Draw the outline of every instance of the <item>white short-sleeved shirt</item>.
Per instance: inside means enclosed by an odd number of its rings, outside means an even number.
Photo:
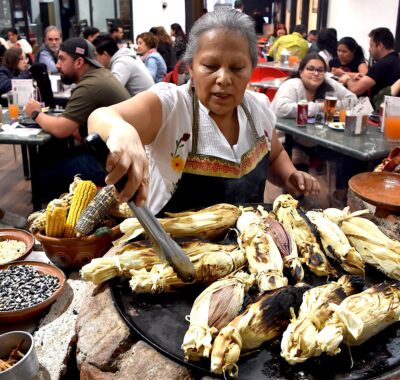
[[[163,124],[153,143],[145,147],[149,158],[150,184],[148,203],[150,208],[155,215],[167,204],[175,190],[177,183],[181,177],[187,157],[192,148],[192,132],[193,116],[191,90],[191,82],[181,86],[162,82],[151,87],[150,91],[156,94],[161,101],[163,114]],[[221,132],[209,114],[209,110],[200,103],[199,110],[199,125],[197,153],[222,158],[236,163],[240,162],[242,156],[252,148],[256,141],[248,119],[242,107],[238,106],[239,136],[237,144],[231,146]],[[245,91],[243,102],[249,111],[259,136],[266,135],[270,142],[275,124],[276,118],[271,109],[269,99],[263,94],[250,91]]]

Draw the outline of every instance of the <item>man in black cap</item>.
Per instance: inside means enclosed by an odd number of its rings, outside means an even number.
[[[82,38],[70,38],[61,44],[56,65],[63,83],[78,85],[72,91],[71,97],[68,101],[64,112],[59,116],[52,116],[42,112],[40,103],[32,99],[27,102],[25,108],[26,115],[34,120],[44,130],[58,138],[64,138],[72,136],[78,141],[87,136],[87,120],[92,111],[100,107],[106,107],[127,100],[130,96],[128,92],[109,70],[105,69],[95,58],[95,48],[90,42]],[[99,173],[96,177],[95,164],[91,156],[86,155],[81,146],[77,144],[62,157],[63,162],[50,163],[51,168],[60,180],[60,184],[52,182],[52,191],[56,196],[68,190],[68,183],[71,183],[74,175],[81,174],[83,178],[91,179],[99,184],[104,183],[104,174]],[[61,153],[57,152],[58,159]],[[50,177],[51,173],[45,176]],[[45,166],[49,166],[48,161]]]

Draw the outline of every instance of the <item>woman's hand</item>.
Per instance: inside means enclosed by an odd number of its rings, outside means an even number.
[[[289,193],[293,194],[298,197],[300,194],[309,195],[318,195],[320,191],[320,185],[317,179],[305,172],[295,170],[288,178],[285,183],[285,187]]]
[[[135,194],[135,202],[138,206],[142,206],[145,202],[147,198],[149,182],[148,161],[144,148],[136,129],[126,122],[120,121],[118,125],[114,126],[110,133],[107,141],[107,145],[110,151],[109,156],[107,160],[106,167],[108,174],[105,180],[107,184],[114,184],[125,175],[127,175],[127,182],[118,197],[119,202],[123,202],[128,201]]]
[[[338,77],[340,77],[345,74],[345,71],[339,68],[335,68],[335,67],[331,69],[332,74],[333,74]]]

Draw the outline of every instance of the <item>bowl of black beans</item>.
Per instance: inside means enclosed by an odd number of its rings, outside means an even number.
[[[31,320],[43,313],[45,309],[59,297],[64,291],[66,284],[66,278],[64,273],[58,268],[52,265],[45,263],[33,261],[18,261],[0,266],[0,323],[14,323]]]

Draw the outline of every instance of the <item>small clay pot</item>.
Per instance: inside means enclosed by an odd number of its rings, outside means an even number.
[[[121,232],[119,226],[116,226],[107,232],[99,234],[94,234],[85,237],[67,238],[59,238],[47,237],[39,232],[35,233],[35,237],[42,245],[44,251],[49,259],[57,266],[63,269],[77,270],[95,258],[102,257],[109,249],[112,245],[112,241],[121,236]]]

